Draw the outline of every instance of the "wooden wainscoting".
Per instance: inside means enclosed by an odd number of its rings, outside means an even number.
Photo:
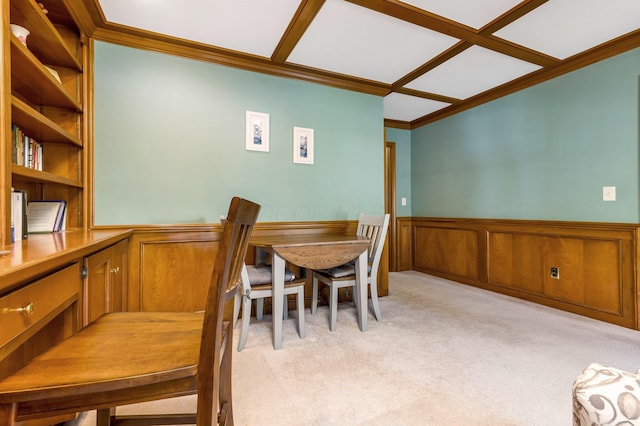
[[[134,232],[130,239],[129,254],[130,263],[127,296],[127,309],[131,311],[190,311],[204,309],[207,288],[220,236],[220,225],[183,225],[133,228]],[[252,234],[259,235],[348,232],[355,233],[358,221],[331,221],[327,222],[262,223],[256,225]],[[388,255],[383,252],[378,281],[378,291],[380,296],[386,296],[388,292]],[[305,291],[305,304],[310,307],[311,291],[311,280],[307,279]],[[246,263],[254,263],[255,252],[250,249]]]
[[[130,239],[129,254],[130,263],[127,296],[127,311],[195,311],[204,309],[209,281],[220,237],[220,226],[176,226],[159,228],[137,228]]]
[[[405,268],[410,262],[412,269],[513,296],[631,328],[640,329],[637,311],[638,298],[637,283],[638,225],[628,224],[502,220],[413,218],[398,220],[398,251],[402,257],[398,264]],[[411,227],[411,241],[406,235]],[[412,254],[411,261],[406,258],[408,252]]]
[[[397,271],[405,271],[413,269],[413,237],[412,218],[403,217],[401,218],[397,218],[396,223],[396,251],[397,257],[396,261]]]

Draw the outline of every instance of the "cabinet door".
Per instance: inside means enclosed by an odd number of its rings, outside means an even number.
[[[84,325],[88,324],[107,312],[113,312],[122,311],[126,303],[128,260],[128,240],[124,240],[110,247],[85,258],[86,277],[84,287],[85,291],[84,298]]]
[[[86,277],[84,285],[84,308],[83,325],[87,325],[111,309],[109,305],[110,299],[109,294],[112,264],[112,250],[108,248],[85,258]]]
[[[110,293],[111,297],[110,310],[116,312],[124,311],[127,304],[128,278],[128,240],[118,243],[112,247],[112,262],[110,271],[111,275],[110,277],[112,285]]]

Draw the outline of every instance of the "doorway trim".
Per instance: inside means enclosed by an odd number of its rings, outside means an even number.
[[[390,214],[389,228],[388,232],[389,262],[389,272],[397,272],[397,270],[396,217],[396,146],[395,142],[390,142],[386,140],[386,129],[385,131],[385,145],[384,168],[384,184],[385,212]]]

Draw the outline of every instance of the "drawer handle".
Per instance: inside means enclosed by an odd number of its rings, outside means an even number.
[[[120,266],[113,268],[109,271],[112,273],[118,273],[120,268],[118,267]]]
[[[20,308],[3,308],[1,312],[4,313],[10,313],[14,312],[19,313],[25,313],[29,315],[31,315],[34,311],[34,304],[35,303],[31,302],[30,303]]]

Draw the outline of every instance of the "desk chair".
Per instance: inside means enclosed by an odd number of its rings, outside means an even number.
[[[232,395],[232,355],[233,351],[232,302],[236,292],[251,232],[258,216],[260,205],[235,197],[230,204],[227,222],[223,229],[213,269],[204,313],[174,313],[127,312],[107,313],[75,334],[34,359],[20,370],[0,381],[0,426],[13,425],[18,421],[98,409],[97,425],[108,425],[114,419],[110,412],[115,406],[192,394],[197,394],[197,413],[170,419],[146,418],[144,424],[196,424],[200,426],[215,424],[233,424]]]
[[[357,229],[357,235],[369,237],[370,245],[368,252],[368,263],[367,284],[363,290],[367,292],[369,287],[371,292],[371,298],[375,316],[377,321],[381,320],[377,291],[377,275],[389,223],[390,215],[386,214],[382,216],[375,216],[361,215],[359,221]],[[352,287],[355,302],[357,307],[355,268],[355,260],[344,265],[329,269],[313,271],[313,284],[311,314],[315,313],[317,309],[318,297],[318,283],[321,282],[329,286],[330,292],[329,302],[330,316],[330,330],[335,332],[337,312],[338,289],[344,287]]]
[[[256,300],[256,320],[262,320],[264,299],[268,297],[272,297],[273,291],[271,266],[265,265],[256,266],[252,265],[243,265],[241,273],[242,285],[240,290],[236,295],[234,318],[234,325],[237,320],[240,309],[240,305],[242,305],[242,321],[241,332],[237,350],[242,351],[246,343],[251,314],[251,304],[252,300]],[[301,339],[305,335],[304,320],[304,291],[305,279],[295,279],[295,275],[290,270],[285,270],[284,297],[284,308],[283,315],[286,320],[288,317],[288,295],[292,294],[296,295],[298,327],[298,333]]]

